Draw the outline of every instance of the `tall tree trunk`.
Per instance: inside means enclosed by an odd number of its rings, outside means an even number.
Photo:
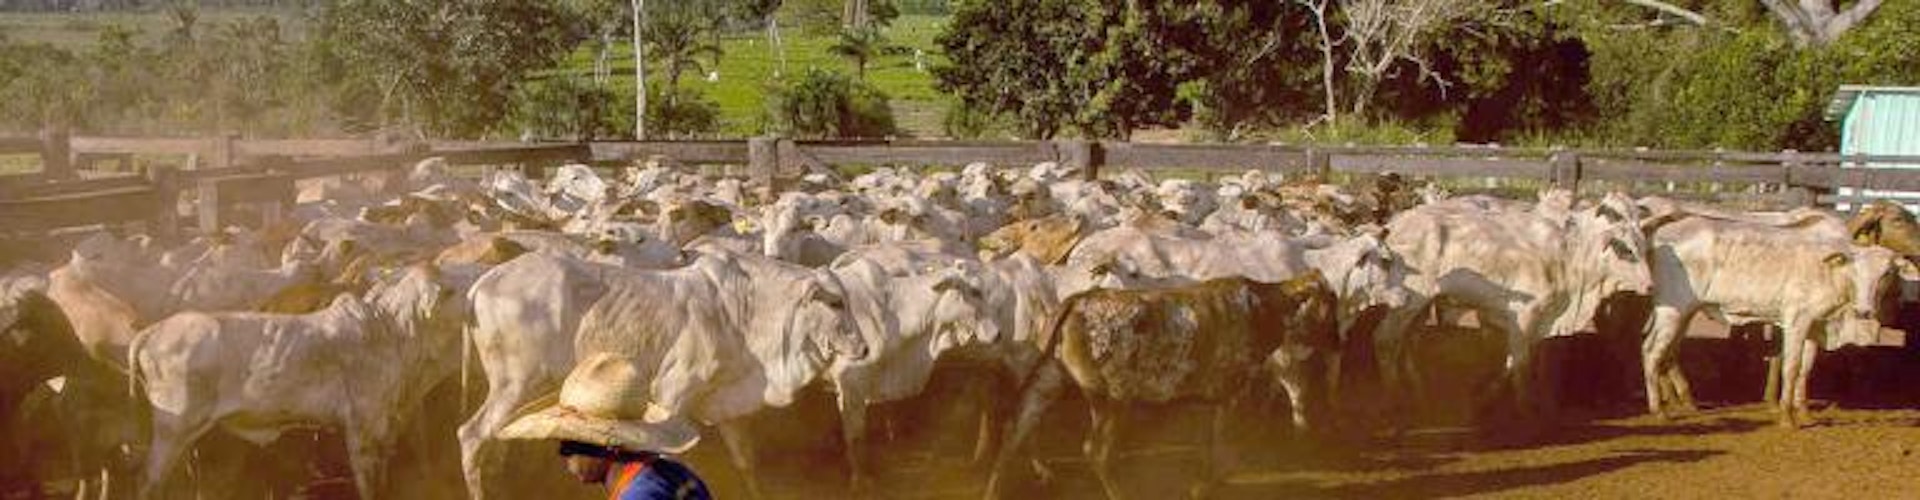
[[[604,27],[599,34],[598,52],[596,56],[593,79],[596,84],[604,85],[610,77],[611,70],[609,62],[613,42],[613,29]]]
[[[787,68],[787,60],[782,41],[779,32],[779,28],[776,15],[769,14],[767,20],[767,34],[769,41],[769,45],[778,60],[778,64],[773,75],[777,78],[784,74]]]
[[[1330,126],[1337,121],[1338,111],[1334,72],[1333,40],[1328,29],[1328,22],[1326,17],[1327,5],[1327,0],[1322,0],[1319,4],[1312,7],[1314,13],[1317,32],[1320,38],[1319,45],[1322,57],[1322,79],[1324,100],[1325,118]]]
[[[1882,4],[1883,0],[1859,0],[1841,11],[1836,12],[1835,8],[1840,2],[1833,0],[1801,0],[1794,5],[1785,0],[1761,0],[1783,25],[1799,48],[1824,46],[1838,40],[1840,36],[1862,22]]]
[[[645,74],[645,54],[642,36],[644,0],[632,0],[633,13],[632,17],[633,29],[632,43],[635,62],[635,84],[636,88],[635,109],[635,140],[646,140],[647,136],[646,132],[645,119],[647,103],[647,96]]]

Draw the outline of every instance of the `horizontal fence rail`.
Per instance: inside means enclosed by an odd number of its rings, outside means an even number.
[[[554,165],[571,162],[623,165],[663,156],[681,165],[735,165],[768,183],[847,165],[955,167],[980,162],[1005,168],[1057,161],[1092,179],[1131,169],[1216,176],[1255,170],[1331,180],[1392,173],[1521,188],[1549,184],[1579,189],[1618,189],[1692,199],[1776,207],[1859,202],[1873,197],[1834,194],[1840,188],[1886,191],[1920,191],[1920,169],[1899,168],[1899,164],[1920,167],[1920,156],[1842,155],[1831,153],[1507,148],[1487,146],[1378,146],[1175,144],[1080,141],[777,140],[769,138],[723,141],[617,141],[574,143],[458,141],[396,142],[362,138],[298,140],[254,140],[231,135],[208,138],[75,137],[51,130],[34,137],[0,137],[0,155],[40,155],[40,171],[0,177],[0,233],[141,221],[163,232],[174,227],[183,192],[194,193],[192,210],[203,231],[219,227],[223,207],[252,204],[283,208],[293,202],[296,181],[342,175],[399,173],[424,158],[442,157],[451,165],[517,166],[529,177],[540,178]],[[124,173],[100,175],[94,165],[116,160]]]

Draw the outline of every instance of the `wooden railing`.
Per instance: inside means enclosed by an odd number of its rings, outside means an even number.
[[[1209,174],[1236,173],[1252,169],[1333,179],[1391,172],[1414,177],[1492,178],[1582,188],[1590,186],[1658,191],[1679,184],[1699,185],[1685,196],[1783,206],[1821,205],[1849,201],[1830,194],[1840,186],[1877,190],[1920,191],[1920,171],[1883,166],[1887,164],[1920,164],[1920,157],[1844,156],[1830,153],[1537,149],[1476,146],[1406,147],[1157,144],[1079,141],[798,141],[763,138],[729,141],[542,143],[448,141],[385,143],[367,139],[251,140],[230,136],[199,138],[72,137],[56,131],[29,138],[0,138],[0,155],[40,155],[42,169],[23,175],[0,176],[0,232],[41,231],[65,227],[144,221],[156,232],[174,233],[181,191],[196,191],[194,214],[203,231],[220,227],[222,207],[254,203],[278,209],[294,202],[294,181],[349,174],[398,172],[423,158],[438,156],[455,165],[514,165],[536,178],[552,165],[568,162],[621,162],[661,155],[689,165],[740,165],[751,175],[772,181],[842,165],[956,166],[976,162],[1013,167],[1053,161],[1079,168],[1084,175],[1095,178],[1126,169],[1179,170]],[[115,160],[130,168],[134,157],[159,157],[140,173],[92,174],[94,164]]]

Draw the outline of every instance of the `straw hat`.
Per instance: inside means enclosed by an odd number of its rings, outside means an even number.
[[[584,360],[568,375],[559,392],[531,403],[518,412],[519,416],[501,431],[499,437],[506,439],[534,439],[567,440],[634,451],[649,451],[679,454],[691,449],[700,438],[694,427],[651,400],[646,380],[632,359],[602,352]]]

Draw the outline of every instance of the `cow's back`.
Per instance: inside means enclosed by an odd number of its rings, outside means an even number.
[[[1262,355],[1253,351],[1249,327],[1249,303],[1245,280],[1220,280],[1177,290],[1142,291],[1094,290],[1069,299],[1070,314],[1064,320],[1060,355],[1074,377],[1088,392],[1117,400],[1164,402],[1183,397],[1217,397],[1252,373]]]

